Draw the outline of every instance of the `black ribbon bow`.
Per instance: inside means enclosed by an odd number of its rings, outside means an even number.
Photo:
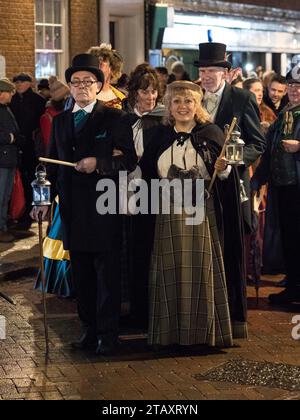
[[[182,147],[187,139],[191,137],[191,133],[182,132],[178,132],[176,136],[177,146],[181,146]]]

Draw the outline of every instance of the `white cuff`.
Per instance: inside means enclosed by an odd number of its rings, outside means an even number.
[[[224,171],[220,172],[217,173],[218,177],[220,180],[224,180],[228,178],[231,172],[232,168],[231,164],[230,166],[229,164],[226,169]]]

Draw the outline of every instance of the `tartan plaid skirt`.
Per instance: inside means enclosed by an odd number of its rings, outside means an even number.
[[[186,215],[183,209],[183,214],[158,215],[156,222],[155,239],[150,270],[149,293],[149,320],[148,343],[152,345],[167,345],[176,344],[185,345],[206,344],[210,346],[229,347],[233,345],[232,329],[231,325],[222,252],[217,227],[213,199],[211,198],[206,201],[204,221],[198,225],[186,226]]]

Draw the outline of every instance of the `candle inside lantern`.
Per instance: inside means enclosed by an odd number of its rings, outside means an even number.
[[[39,165],[36,170],[36,179],[32,182],[33,198],[33,203],[31,203],[35,206],[47,206],[51,205],[51,195],[50,188],[51,184],[46,178],[46,170],[44,166],[45,165]]]

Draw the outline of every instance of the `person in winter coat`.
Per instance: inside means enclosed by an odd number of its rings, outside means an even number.
[[[7,231],[8,206],[12,191],[16,167],[17,167],[19,146],[22,142],[22,138],[19,134],[19,128],[14,116],[8,106],[11,101],[14,91],[14,85],[7,78],[2,78],[0,81],[0,242],[11,242],[14,240],[14,236]]]

